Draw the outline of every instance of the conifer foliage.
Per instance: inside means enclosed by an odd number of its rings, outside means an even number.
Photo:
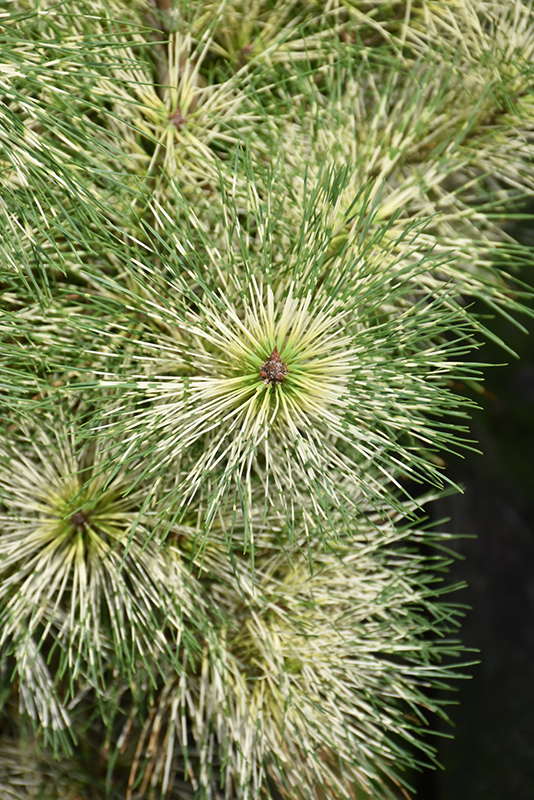
[[[436,763],[425,733],[434,714],[444,716],[443,691],[465,665],[457,632],[462,611],[444,578],[451,558],[449,534],[426,525],[423,507],[450,486],[446,455],[468,446],[468,410],[474,406],[481,369],[472,352],[487,338],[486,314],[502,314],[515,322],[527,295],[513,271],[532,257],[509,231],[532,193],[534,9],[531,0],[458,0],[452,3],[345,0],[9,0],[0,10],[1,261],[0,624],[1,700],[0,789],[7,798],[237,799],[409,798],[414,770]]]

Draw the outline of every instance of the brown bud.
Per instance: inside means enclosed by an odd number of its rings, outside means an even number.
[[[287,366],[281,359],[278,352],[277,347],[275,347],[268,359],[262,364],[259,375],[263,379],[265,384],[274,386],[283,382],[285,379],[287,371]]]
[[[183,127],[185,123],[185,119],[182,114],[181,110],[178,106],[175,111],[169,115],[169,120],[179,131]]]

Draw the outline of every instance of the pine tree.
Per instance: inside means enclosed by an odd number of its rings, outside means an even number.
[[[413,770],[437,763],[426,733],[432,715],[446,716],[442,693],[470,662],[457,637],[463,611],[446,579],[452,537],[427,523],[426,504],[454,487],[446,471],[446,454],[470,447],[468,423],[483,373],[473,354],[489,335],[487,314],[502,314],[515,323],[530,293],[513,275],[533,257],[508,231],[532,194],[534,9],[531,1],[461,0],[451,3],[346,0],[158,0],[11,0],[0,12],[1,73],[2,439],[0,446],[0,618],[2,713],[0,788],[9,798],[229,798],[409,798]]]

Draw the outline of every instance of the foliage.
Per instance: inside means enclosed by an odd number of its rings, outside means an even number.
[[[436,761],[425,735],[429,712],[446,716],[439,691],[462,669],[457,630],[463,609],[448,598],[449,535],[425,524],[425,505],[449,487],[445,458],[470,443],[467,424],[481,374],[473,352],[489,336],[484,315],[498,313],[515,322],[528,293],[514,277],[514,268],[532,259],[507,228],[532,193],[534,12],[530,1],[460,0],[454,3],[288,0],[212,1],[10,0],[0,12],[1,260],[2,443],[0,447],[0,627],[3,723],[0,783],[9,797],[199,798],[407,798],[413,771]]]

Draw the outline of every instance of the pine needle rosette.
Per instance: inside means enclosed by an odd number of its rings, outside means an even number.
[[[316,313],[310,312],[311,295],[301,298],[293,296],[293,286],[288,289],[287,297],[276,300],[271,287],[263,288],[252,282],[243,315],[221,297],[224,308],[204,309],[204,313],[190,329],[190,333],[204,339],[206,348],[198,362],[203,364],[203,371],[214,377],[201,377],[190,381],[210,409],[216,398],[221,404],[217,413],[231,409],[242,419],[242,438],[254,449],[271,429],[298,438],[298,428],[303,426],[307,415],[317,420],[346,388],[348,370],[343,355],[350,341],[350,337],[341,335],[344,314],[337,305],[328,303]],[[214,353],[207,350],[210,344]]]
[[[503,8],[493,1],[475,7],[469,2],[461,3],[455,9],[413,8],[412,25],[406,27],[407,46],[403,53],[377,49],[366,53],[360,45],[340,49],[339,62],[323,72],[319,83],[313,74],[301,77],[299,95],[290,98],[286,124],[273,144],[272,157],[301,203],[305,201],[311,175],[318,175],[327,165],[354,165],[339,204],[339,223],[361,188],[372,180],[371,199],[377,199],[377,219],[390,222],[388,233],[393,243],[405,226],[424,218],[428,221],[419,238],[419,250],[444,256],[439,268],[420,273],[416,279],[426,292],[434,292],[446,283],[457,288],[458,294],[485,300],[493,311],[519,310],[524,293],[509,274],[520,249],[502,220],[515,217],[534,189],[530,171],[525,166],[532,159],[531,62],[529,56],[534,34],[534,16],[531,8],[519,1]],[[347,228],[339,234],[354,249],[361,247],[360,237]],[[305,135],[310,105],[318,110]],[[513,54],[511,42],[519,42]],[[460,31],[457,15],[464,21]],[[492,32],[505,31],[500,37]]]
[[[24,665],[36,648],[49,657],[58,677],[68,670],[72,692],[74,680],[83,679],[103,689],[109,660],[128,679],[140,663],[149,673],[158,672],[157,658],[173,663],[175,643],[180,640],[186,621],[194,616],[187,571],[164,557],[153,540],[151,517],[143,508],[144,494],[127,492],[132,477],[122,473],[111,479],[100,467],[106,459],[97,447],[76,445],[76,425],[48,415],[32,426],[23,423],[10,437],[12,444],[3,446],[0,479],[2,502],[0,545],[0,609],[1,639],[6,654],[15,653],[20,682],[24,684]]]
[[[123,282],[85,273],[113,314],[120,310],[124,320],[112,329],[87,316],[71,322],[95,333],[112,347],[127,341],[130,358],[127,371],[116,372],[113,359],[93,365],[99,380],[84,385],[96,398],[103,388],[107,405],[110,391],[118,392],[113,419],[94,434],[111,429],[120,443],[119,462],[142,458],[145,477],[160,478],[169,485],[168,504],[184,512],[199,492],[205,496],[207,530],[221,505],[234,502],[247,517],[255,487],[263,486],[264,503],[278,508],[292,531],[295,523],[294,500],[301,487],[309,485],[312,514],[325,521],[332,506],[359,509],[370,499],[381,504],[403,477],[442,484],[439,450],[455,449],[463,429],[458,423],[443,424],[439,417],[447,411],[461,419],[470,403],[448,389],[449,380],[476,376],[475,366],[459,362],[469,348],[474,325],[446,287],[430,296],[418,290],[417,278],[440,261],[418,251],[418,237],[424,225],[410,226],[391,244],[389,223],[374,227],[376,208],[358,197],[359,210],[344,223],[371,232],[357,253],[337,245],[338,232],[332,223],[349,172],[332,170],[312,186],[309,202],[301,213],[300,236],[288,244],[284,227],[276,225],[284,205],[275,182],[264,205],[258,197],[248,218],[240,222],[238,209],[227,199],[228,228],[212,236],[197,229],[195,247],[178,244],[179,252],[159,249],[162,270],[151,269],[141,251],[132,261]],[[339,476],[349,476],[354,487],[349,496],[339,489]],[[95,342],[95,355],[103,348]]]
[[[257,563],[254,599],[228,612],[228,619],[236,621],[212,656],[212,686],[207,692],[207,709],[212,711],[222,752],[222,763],[231,763],[236,796],[256,796],[253,787],[261,787],[263,771],[273,779],[283,797],[307,797],[306,786],[321,786],[332,798],[346,798],[356,785],[374,797],[395,797],[393,787],[405,784],[404,769],[416,760],[410,748],[418,743],[420,725],[428,724],[427,714],[444,712],[426,696],[427,686],[441,684],[453,675],[441,659],[458,655],[458,643],[448,635],[456,630],[458,610],[440,597],[441,591],[434,587],[440,559],[434,559],[429,572],[425,570],[424,560],[412,550],[395,545],[395,539],[414,536],[406,531],[397,534],[384,523],[377,529],[362,527],[347,549],[314,553],[314,576],[310,576],[305,556],[296,557],[290,566],[284,553]],[[255,734],[245,739],[240,731],[253,725]],[[432,749],[423,744],[424,757],[432,759]],[[228,595],[221,591],[218,602],[223,606]]]
[[[323,551],[318,535],[314,547],[314,572],[311,576],[306,554],[294,553],[290,563],[282,546],[275,544],[267,524],[258,538],[255,574],[251,582],[249,559],[236,548],[223,576],[220,568],[226,560],[224,528],[214,527],[207,552],[211,609],[218,609],[211,636],[206,642],[201,667],[192,674],[170,677],[156,697],[153,712],[138,735],[140,759],[134,764],[145,784],[150,779],[159,781],[172,793],[172,765],[185,757],[192,786],[208,792],[219,784],[234,798],[270,797],[273,783],[283,798],[316,797],[311,788],[320,786],[331,797],[343,800],[358,788],[377,798],[396,798],[395,787],[409,786],[405,770],[422,765],[413,748],[421,747],[423,761],[433,762],[434,748],[419,739],[431,713],[444,716],[443,705],[427,696],[431,686],[445,687],[458,673],[449,666],[460,650],[455,634],[461,609],[442,596],[451,589],[439,587],[439,573],[445,571],[450,555],[440,552],[451,538],[446,534],[415,530],[401,524],[401,513],[384,520],[370,510],[369,523],[361,524],[357,532],[344,530],[343,541]],[[422,557],[419,545],[424,544],[428,555]],[[405,516],[414,508],[405,505]]]
[[[10,264],[18,264],[20,257],[17,239],[30,276],[32,258],[24,252],[30,247],[44,247],[36,266],[46,286],[48,272],[78,262],[78,232],[90,226],[96,240],[101,232],[122,234],[126,221],[135,226],[133,208],[142,207],[149,194],[170,206],[174,198],[171,183],[175,182],[187,193],[196,211],[209,209],[217,195],[218,179],[225,167],[227,155],[246,136],[264,150],[263,141],[255,135],[260,118],[249,97],[255,93],[253,77],[246,66],[236,75],[228,71],[215,82],[211,67],[207,81],[204,62],[208,58],[215,20],[205,19],[193,36],[190,17],[198,18],[198,10],[181,3],[183,15],[176,9],[170,30],[162,30],[151,3],[128,4],[78,0],[72,10],[55,6],[6,16],[6,41],[0,44],[0,61],[5,61],[4,78],[0,80],[6,94],[6,104],[0,110],[0,136],[6,147],[0,158],[3,186],[6,193],[6,254]],[[57,39],[61,41],[61,67],[56,66]],[[62,205],[56,211],[57,193],[62,193]],[[264,113],[262,123],[264,133],[270,127]],[[59,260],[53,256],[66,249]]]

